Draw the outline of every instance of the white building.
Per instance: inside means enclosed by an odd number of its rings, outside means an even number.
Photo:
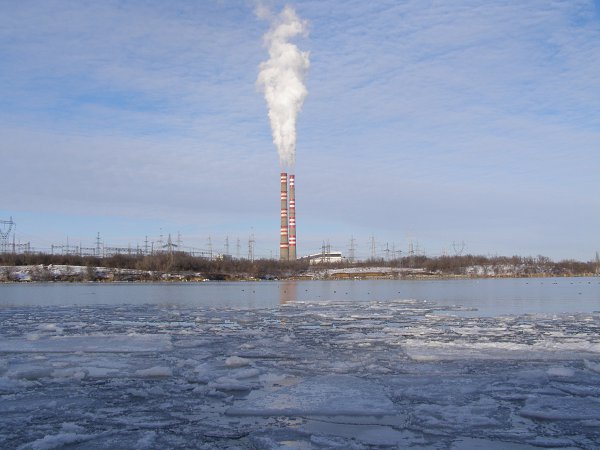
[[[311,264],[334,263],[338,263],[343,261],[342,253],[335,251],[331,251],[329,252],[323,252],[315,254],[308,255],[309,263]]]

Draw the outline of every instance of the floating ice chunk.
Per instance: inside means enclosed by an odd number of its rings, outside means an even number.
[[[37,329],[41,331],[54,332],[60,335],[63,331],[63,328],[54,323],[48,323],[44,324],[42,324],[38,325]]]
[[[137,370],[135,373],[136,376],[146,378],[165,378],[170,377],[174,374],[170,368],[162,366],[155,366],[150,368]]]
[[[478,438],[462,437],[452,442],[451,446],[451,450],[479,450],[483,449],[488,450],[504,450],[508,449],[513,450],[533,450],[532,445],[520,444],[513,442],[509,442],[499,441],[495,439],[486,439]],[[540,445],[544,447],[546,446]]]
[[[48,450],[62,448],[67,445],[85,442],[98,436],[94,434],[61,433],[54,435],[48,435],[25,446],[25,448],[29,448],[33,450]]]
[[[253,368],[249,368],[247,369],[240,369],[230,374],[231,378],[242,379],[251,378],[260,375],[260,370]]]
[[[227,367],[231,367],[233,368],[237,367],[241,367],[249,365],[251,362],[251,360],[244,358],[236,356],[230,356],[225,360],[225,364]]]
[[[590,396],[600,398],[600,386],[594,385],[596,384],[590,385],[582,384],[579,380],[575,379],[573,383],[568,383],[562,382],[558,387],[562,392],[577,396]]]
[[[79,380],[84,380],[87,376],[87,372],[76,367],[70,368],[62,368],[53,370],[50,375],[54,378],[72,379]]]
[[[62,432],[73,433],[81,433],[86,430],[85,429],[85,428],[75,423],[69,422],[63,422],[61,426],[61,430]]]
[[[263,390],[251,392],[247,398],[228,410],[226,414],[233,415],[266,416],[309,415],[315,416],[336,415],[359,416],[390,414],[395,412],[394,406],[390,399],[383,393],[379,385],[351,376],[318,376],[304,381],[293,386],[284,387],[274,392],[268,392]]]
[[[487,428],[496,427],[501,424],[496,417],[498,404],[492,400],[484,398],[461,406],[454,404],[445,405],[427,404],[416,405],[414,415],[417,420],[418,424],[426,430],[438,432],[444,434],[453,429],[462,429],[467,430],[475,427],[482,428]]]
[[[34,383],[28,383],[27,381],[23,381],[15,379],[12,379],[4,377],[0,377],[0,394],[15,392],[21,390],[25,387]]]
[[[552,367],[547,370],[547,374],[552,377],[572,377],[575,375],[575,371],[573,369],[566,367]]]
[[[548,341],[526,344],[510,342],[446,342],[411,339],[404,342],[401,347],[411,359],[419,361],[453,360],[460,359],[503,360],[571,360],[583,357],[592,353],[600,353],[600,344],[588,342],[561,343]]]
[[[59,353],[63,352],[68,353],[79,351],[91,353],[112,352],[122,353],[167,351],[172,349],[171,336],[156,334],[134,334],[130,335],[88,335],[58,336],[31,341],[27,339],[17,338],[0,339],[0,352],[21,353],[25,352],[32,353]]]
[[[219,391],[212,386],[206,385],[201,385],[203,386],[198,386],[194,388],[191,392],[198,395],[202,395],[213,398],[222,399],[230,398],[230,395],[224,392]]]
[[[100,367],[92,366],[87,367],[83,367],[82,370],[86,371],[88,378],[94,379],[113,378],[117,373],[118,375],[118,370],[113,368]]]
[[[252,390],[255,386],[248,384],[242,383],[238,380],[234,378],[224,377],[220,377],[215,380],[216,381],[208,383],[208,387],[220,391],[243,392]]]
[[[600,363],[593,362],[588,360],[584,360],[584,365],[587,369],[597,373],[600,373]]]
[[[203,395],[217,399],[221,399],[223,400],[231,398],[229,394],[217,390],[213,387],[205,386],[198,386],[192,390],[193,393]]]
[[[600,419],[600,404],[596,399],[584,397],[540,396],[535,397],[530,397],[519,413],[521,416],[533,419],[552,420],[558,421]]]
[[[154,446],[154,442],[156,438],[156,432],[154,431],[148,431],[137,441],[136,445],[136,449],[144,449],[151,448]]]
[[[8,373],[11,378],[26,380],[30,381],[37,380],[44,378],[51,377],[53,371],[54,370],[50,367],[26,366],[17,368],[14,372]]]
[[[197,360],[188,358],[189,359],[181,360],[177,361],[176,365],[179,367],[193,367],[197,366],[199,362]]]
[[[124,391],[128,394],[133,397],[142,398],[149,398],[149,394],[146,390],[140,389],[131,388]]]
[[[537,437],[529,441],[529,443],[537,447],[548,448],[563,448],[568,447],[573,448],[574,443],[571,439],[558,437],[547,437],[537,436]]]
[[[467,402],[469,399],[478,395],[486,381],[462,376],[457,377],[449,375],[441,378],[438,376],[429,376],[425,374],[421,374],[417,376],[408,376],[398,377],[394,382],[396,389],[394,393],[395,397],[400,400],[430,404],[448,405]],[[511,386],[511,393],[515,390]]]

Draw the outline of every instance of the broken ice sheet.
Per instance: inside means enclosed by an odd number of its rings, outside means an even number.
[[[382,387],[374,383],[350,376],[318,376],[309,378],[295,385],[280,388],[271,392],[261,391],[254,391],[245,399],[226,411],[228,415],[275,416],[332,416],[336,415],[353,416],[363,416],[393,414],[395,410],[394,405],[384,393]]]
[[[461,308],[438,308],[430,302],[401,300],[386,302],[298,302],[275,308],[130,305],[119,306],[3,308],[0,312],[0,448],[68,446],[75,448],[184,448],[191,444],[211,448],[341,448],[396,447],[457,448],[484,443],[489,448],[527,448],[546,444],[596,449],[600,437],[600,314],[531,315],[498,317],[469,317],[451,314]]]

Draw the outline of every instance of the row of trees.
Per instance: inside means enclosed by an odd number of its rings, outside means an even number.
[[[305,259],[287,262],[271,259],[261,259],[253,261],[246,259],[223,258],[211,260],[207,258],[191,256],[182,252],[172,252],[148,256],[134,255],[117,255],[105,258],[73,255],[27,254],[0,254],[0,265],[7,266],[42,265],[58,265],[119,268],[164,273],[200,273],[210,279],[224,279],[235,277],[279,278],[302,274],[309,269],[309,262]],[[497,267],[520,267],[523,273],[539,273],[561,275],[576,275],[600,273],[600,261],[583,262],[572,260],[564,260],[556,262],[545,256],[529,257],[513,256],[509,257],[472,255],[429,257],[421,255],[416,255],[391,260],[373,259],[351,264],[347,261],[328,264],[319,264],[315,268],[332,268],[380,266],[399,268],[422,268],[430,272],[446,274],[464,274],[466,268],[476,266]]]
[[[89,268],[102,267],[107,267],[119,269],[133,269],[141,271],[150,271],[158,273],[181,273],[185,274],[200,273],[206,278],[215,279],[226,279],[234,277],[254,277],[258,278],[283,277],[289,277],[307,270],[309,265],[307,260],[301,260],[286,262],[270,259],[263,259],[255,260],[227,258],[213,259],[192,256],[183,252],[167,252],[158,254],[145,256],[139,255],[115,255],[110,257],[102,258],[92,256],[35,254],[0,254],[0,266],[52,265],[85,266]]]
[[[556,262],[545,256],[539,255],[535,257],[509,256],[489,256],[468,254],[462,255],[431,257],[420,255],[411,256],[385,261],[381,259],[372,259],[357,263],[354,266],[384,266],[400,268],[423,268],[430,272],[438,272],[450,274],[463,274],[466,268],[477,266],[498,268],[505,267],[523,268],[524,273],[539,273],[561,275],[579,275],[600,273],[600,260],[585,262],[570,259],[557,261]]]

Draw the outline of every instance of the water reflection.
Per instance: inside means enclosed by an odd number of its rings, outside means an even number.
[[[282,281],[279,287],[279,303],[284,304],[293,302],[297,301],[297,281],[292,280]]]

